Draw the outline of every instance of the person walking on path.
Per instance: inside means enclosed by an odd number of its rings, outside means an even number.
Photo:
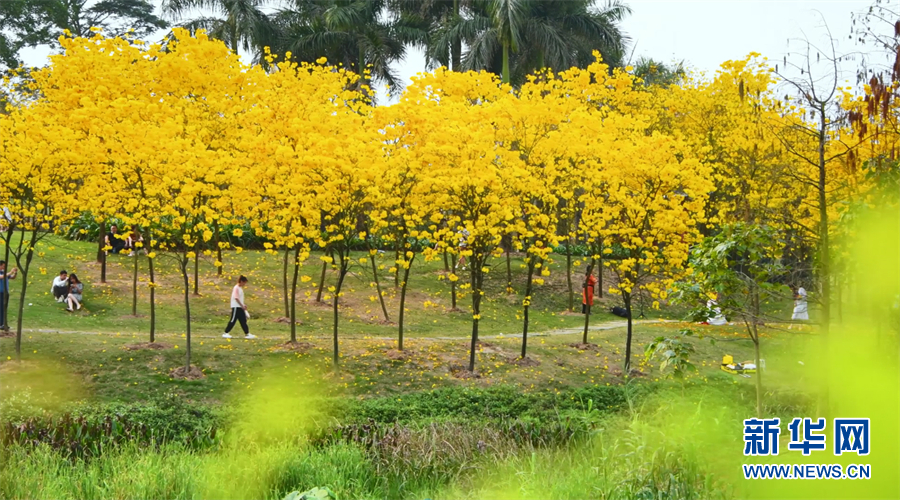
[[[246,339],[254,339],[257,337],[249,333],[247,321],[249,315],[247,309],[244,297],[243,287],[247,284],[248,280],[245,276],[241,275],[237,283],[232,290],[231,299],[231,305],[232,313],[229,321],[222,336],[224,338],[232,338],[230,332],[239,320]]]
[[[4,261],[0,260],[0,329],[7,331],[9,330],[8,320],[6,317],[6,306],[9,296],[9,280],[14,279],[17,275],[18,269],[14,268],[7,273],[6,269],[7,263]]]

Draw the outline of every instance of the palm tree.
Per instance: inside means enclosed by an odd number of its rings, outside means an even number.
[[[275,33],[273,24],[264,10],[272,0],[162,0],[162,12],[174,20],[181,20],[193,14],[200,15],[183,22],[181,26],[193,32],[203,28],[211,37],[221,40],[232,50],[236,52],[240,49],[253,53],[254,62],[262,60],[263,48],[271,43]],[[203,15],[209,11],[213,15]]]
[[[402,89],[402,83],[398,73],[390,65],[406,56],[404,40],[411,40],[407,32],[406,37],[394,19],[384,17],[387,0],[293,0],[290,8],[281,10],[274,19],[279,33],[272,52],[283,54],[290,51],[294,60],[312,62],[323,56],[331,63],[339,64],[361,75],[360,86],[369,84],[372,80],[388,84],[393,96]]]
[[[391,0],[389,8],[397,17],[397,29],[406,44],[424,49],[426,58],[426,69],[432,69],[439,66],[449,67],[452,71],[460,71],[463,40],[474,37],[476,32],[465,32],[461,30],[472,27],[470,23],[466,23],[462,14],[472,0]]]
[[[593,51],[599,51],[605,61],[612,66],[621,65],[627,38],[618,25],[631,12],[630,8],[616,0],[610,2],[600,9],[594,8],[595,0],[472,0],[466,22],[469,28],[460,28],[460,32],[476,32],[475,36],[464,39],[469,46],[462,63],[463,69],[500,71],[504,82],[522,82],[527,74],[544,67],[556,70],[568,69],[573,66],[583,67],[593,60]]]
[[[683,80],[686,74],[682,62],[673,63],[671,66],[654,60],[655,59],[641,57],[634,65],[633,74],[642,79],[645,86],[655,86],[668,87]]]

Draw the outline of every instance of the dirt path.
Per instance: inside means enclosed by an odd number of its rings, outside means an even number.
[[[80,335],[103,335],[125,337],[131,334],[126,334],[110,332],[94,332],[71,330],[47,329],[23,329],[23,333],[53,333],[67,335],[71,334]],[[583,327],[559,329],[529,333],[529,337],[535,337],[576,334],[583,332]],[[589,326],[589,331],[601,331],[627,327],[626,321],[610,321]],[[491,335],[480,335],[478,339],[517,338],[521,338],[521,333],[512,333],[506,334],[502,333]],[[677,323],[677,320],[652,319],[654,320],[639,320],[633,321],[633,325],[660,323]],[[425,339],[446,340],[457,340],[469,337],[466,335],[454,337],[445,336],[421,337]],[[208,339],[221,338],[221,335],[214,335],[192,334],[192,338],[199,338]],[[316,336],[303,336],[307,338],[332,339],[331,335],[318,335]],[[266,336],[258,339],[263,340],[283,340],[281,336],[276,337]],[[361,338],[364,336],[348,334],[341,337],[345,339]],[[157,337],[170,337],[176,334],[157,333]],[[236,334],[235,339],[241,339],[240,334]]]

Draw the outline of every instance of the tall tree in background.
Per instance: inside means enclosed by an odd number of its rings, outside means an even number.
[[[54,43],[67,30],[75,37],[91,37],[91,28],[100,28],[109,37],[122,36],[130,32],[137,38],[143,38],[157,30],[167,28],[167,23],[154,14],[155,6],[147,0],[103,0],[88,5],[88,0],[1,0],[0,5],[0,63],[11,69],[19,65],[18,51],[23,48]]]
[[[204,29],[210,37],[222,40],[232,51],[244,50],[252,53],[255,62],[259,62],[263,57],[263,47],[272,43],[275,36],[274,25],[264,10],[271,2],[267,0],[163,0],[162,7],[164,14],[175,20],[187,20],[180,25],[193,33],[199,29]],[[210,10],[213,15],[202,15]],[[189,17],[196,13],[198,17]]]
[[[474,37],[467,37],[468,50],[463,58],[462,67],[467,70],[487,69],[501,74],[504,82],[522,83],[527,74],[544,67],[559,71],[575,66],[585,67],[593,61],[593,51],[598,51],[611,67],[620,66],[628,38],[621,30],[618,23],[631,12],[629,7],[617,1],[606,4],[603,8],[596,9],[594,0],[483,0],[472,2],[468,18],[469,30],[478,32]]]
[[[372,80],[389,85],[392,96],[402,88],[402,81],[397,71],[391,67],[392,63],[402,60],[405,54],[404,37],[399,36],[396,21],[383,15],[387,6],[386,0],[293,0],[289,8],[282,10],[273,18],[279,32],[272,46],[272,52],[278,54],[292,53],[292,60],[311,63],[325,56],[330,64],[339,65],[360,75],[357,85],[359,89],[371,85]]]
[[[391,7],[398,19],[398,32],[407,44],[424,49],[426,57],[426,69],[432,69],[439,66],[445,66],[454,71],[461,71],[462,47],[464,40],[474,38],[477,32],[473,30],[473,24],[467,22],[464,16],[466,7],[472,4],[471,0],[391,0]]]

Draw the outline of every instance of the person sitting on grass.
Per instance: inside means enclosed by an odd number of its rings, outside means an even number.
[[[112,225],[110,228],[110,232],[105,236],[105,242],[107,246],[111,247],[111,252],[115,254],[119,253],[124,249],[126,245],[126,240],[118,238],[118,231],[116,225]]]
[[[67,271],[63,270],[54,279],[51,286],[51,292],[58,303],[64,302],[69,292],[70,285]]]
[[[73,312],[82,308],[83,296],[83,283],[78,279],[77,275],[73,273],[73,274],[69,276],[69,292],[66,298],[67,308],[67,312]]]
[[[247,322],[249,315],[245,304],[243,287],[247,284],[248,280],[245,276],[241,275],[238,280],[232,291],[231,300],[232,315],[225,329],[225,333],[221,337],[229,339],[233,337],[229,334],[236,322],[240,322],[243,331],[246,339],[254,339],[257,337],[249,333]]]
[[[140,251],[140,248],[135,243],[143,243],[143,237],[136,229],[132,229],[132,230],[128,232],[128,236],[126,237],[125,242],[124,250],[128,250],[129,252],[128,256],[131,257],[135,255],[135,251]]]

